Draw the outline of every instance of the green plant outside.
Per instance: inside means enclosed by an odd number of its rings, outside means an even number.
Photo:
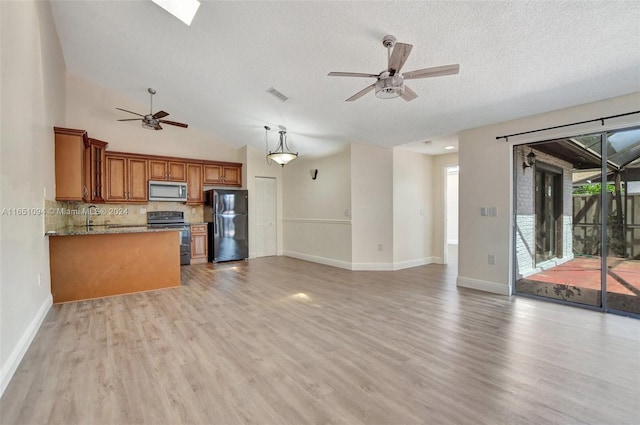
[[[591,184],[587,184],[574,188],[573,193],[575,195],[584,194],[591,195],[600,194],[602,190],[602,186],[601,183],[593,183]],[[612,184],[607,184],[607,192],[615,193],[615,186]],[[624,193],[624,189],[620,192]]]

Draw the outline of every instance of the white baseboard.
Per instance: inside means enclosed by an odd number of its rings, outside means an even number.
[[[391,271],[395,270],[393,263],[351,263],[351,270],[356,271]]]
[[[510,286],[494,282],[485,281],[481,280],[462,277],[458,276],[457,281],[457,286],[462,287],[469,288],[491,293],[510,296],[511,294],[511,290]]]
[[[352,263],[334,259],[329,258],[310,255],[296,252],[288,251],[284,251],[282,255],[303,260],[327,265],[344,269],[351,270]]]
[[[49,295],[44,301],[32,321],[29,325],[18,343],[12,351],[0,374],[0,397],[1,397],[9,384],[12,378],[44,320],[53,303],[52,295]]]
[[[442,264],[442,257],[426,257],[421,259],[410,260],[399,262],[395,262],[393,265],[393,270],[399,270],[431,264]]]
[[[427,257],[419,259],[393,263],[357,263],[349,262],[323,257],[315,256],[297,252],[285,251],[282,255],[313,262],[349,270],[358,271],[393,271],[430,264],[442,264],[442,257]]]

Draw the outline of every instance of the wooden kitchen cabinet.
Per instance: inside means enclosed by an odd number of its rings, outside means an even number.
[[[242,164],[228,163],[204,163],[203,180],[205,185],[234,186],[240,187],[242,184]]]
[[[196,205],[204,203],[203,188],[203,165],[200,163],[187,163],[187,200],[186,205]]]
[[[105,151],[108,143],[95,139],[89,138],[88,143],[85,147],[84,154],[84,180],[88,190],[85,195],[84,202],[99,203],[104,202],[105,170]]]
[[[85,177],[85,149],[89,143],[87,132],[83,130],[79,130],[54,127],[55,141],[55,172],[56,200],[61,201],[81,201],[87,198],[89,191]]]
[[[174,181],[183,182],[187,181],[186,170],[186,163],[177,161],[166,160],[149,159],[148,163],[149,165],[149,180],[170,181]]]
[[[191,264],[200,264],[208,262],[208,239],[207,224],[195,224],[191,226]]]
[[[106,187],[105,202],[118,203],[144,203],[148,202],[148,187],[147,160],[140,158],[117,154],[114,155],[106,153]]]

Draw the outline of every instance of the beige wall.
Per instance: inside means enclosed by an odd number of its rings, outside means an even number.
[[[433,171],[432,177],[433,179],[433,198],[430,200],[433,205],[433,217],[432,244],[431,248],[434,262],[441,262],[444,257],[445,235],[444,229],[446,224],[445,217],[445,176],[447,167],[458,165],[458,153],[434,156]]]
[[[433,157],[404,150],[397,149],[393,150],[393,260],[395,269],[433,263],[431,244],[434,206],[432,201],[433,193]]]
[[[348,146],[341,150],[321,157],[301,157],[283,168],[283,209],[284,251],[285,255],[345,268],[351,268],[352,246],[351,233],[352,229],[350,213],[351,207],[351,154]],[[317,180],[312,180],[309,169],[318,169]]]
[[[52,19],[49,2],[36,1],[1,1],[0,6],[1,70],[0,77],[1,109],[0,152],[0,208],[43,208],[45,199],[54,200],[54,140],[52,127],[65,124],[65,68],[61,50]],[[0,394],[3,392],[51,305],[48,241],[44,234],[44,216],[35,214],[13,215],[1,214],[0,222]]]
[[[460,203],[459,268],[458,285],[503,294],[511,294],[512,246],[512,180],[513,172],[512,145],[530,142],[640,124],[640,116],[634,115],[605,121],[604,127],[598,122],[510,138],[509,142],[495,140],[497,136],[587,120],[605,116],[620,114],[638,110],[640,103],[640,92],[628,95],[484,127],[464,131],[459,134],[460,154]],[[480,216],[480,209],[482,207],[498,207],[498,217]],[[496,255],[496,265],[488,265],[488,254]]]
[[[114,109],[117,107],[145,114],[149,109],[149,103],[136,103],[121,94],[105,88],[78,76],[68,73],[66,80],[66,127],[86,130],[89,136],[109,143],[107,150],[182,157],[200,159],[240,162],[238,150],[209,136],[192,127],[186,129],[164,124],[162,131],[143,129],[139,121],[125,122],[118,122],[117,119],[136,118],[136,116]],[[154,110],[165,110],[171,114],[170,105],[164,105],[156,99],[154,103]],[[189,123],[188,117],[175,117],[171,115],[166,119]],[[141,87],[142,98],[147,99],[145,89]]]
[[[444,258],[445,216],[445,179],[446,167],[458,165],[458,153],[433,156],[397,149],[394,154],[393,179],[393,211],[394,269],[416,266],[421,264],[442,263]]]
[[[352,267],[356,270],[393,270],[393,150],[391,149],[359,144],[351,144],[351,183],[352,253]]]

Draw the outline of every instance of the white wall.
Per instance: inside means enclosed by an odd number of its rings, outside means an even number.
[[[433,156],[398,149],[394,149],[393,154],[393,254],[394,269],[412,267],[439,261],[432,257],[432,245],[433,213],[434,205],[432,201],[433,193]]]
[[[393,270],[393,150],[385,148],[359,144],[351,144],[351,206],[352,228],[352,268],[356,270]],[[382,250],[378,249],[382,244]]]
[[[51,16],[50,3],[41,1],[2,1],[0,5],[1,65],[0,88],[1,97],[0,176],[0,208],[42,208],[45,199],[54,200],[54,147],[53,126],[63,126],[65,121],[65,68],[61,50]],[[44,234],[44,217],[36,215],[11,215],[1,214],[0,222],[0,394],[4,391],[52,303],[50,285],[48,241]]]
[[[301,157],[283,168],[283,204],[284,254],[290,256],[344,268],[350,268],[352,259],[352,225],[350,213],[351,207],[351,175],[350,150],[347,146],[339,151],[320,157]],[[318,169],[317,180],[312,180],[309,169]]]
[[[163,125],[163,130],[159,131],[143,129],[139,121],[119,122],[118,119],[135,118],[137,116],[114,109],[117,107],[140,113],[146,113],[149,109],[149,103],[137,103],[118,93],[75,75],[67,73],[66,90],[66,127],[86,130],[89,136],[109,143],[107,150],[211,160],[241,162],[238,150],[209,136],[192,127],[186,129],[169,125]],[[171,113],[171,105],[162,104],[160,88],[154,99],[154,111],[163,110]],[[176,117],[170,115],[166,119],[189,123],[189,117]],[[141,92],[146,92],[146,88],[141,88]]]
[[[458,285],[503,294],[511,294],[512,246],[512,190],[513,186],[512,145],[518,144],[640,124],[640,115],[634,115],[605,121],[604,127],[598,122],[548,131],[535,134],[510,138],[508,142],[496,140],[497,136],[559,125],[639,110],[640,92],[628,95],[484,127],[462,131],[459,135],[460,183],[460,221]],[[481,217],[480,210],[481,206],[498,207],[498,217]],[[489,265],[487,258],[490,253],[496,256],[496,265]]]

